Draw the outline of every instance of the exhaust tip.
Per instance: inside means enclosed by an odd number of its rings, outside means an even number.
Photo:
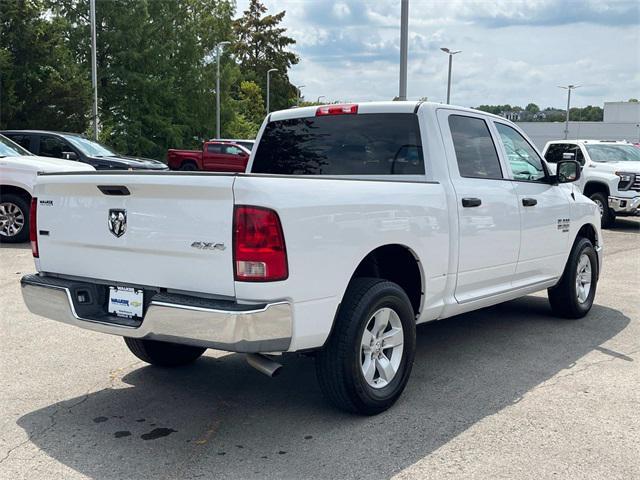
[[[272,378],[280,374],[282,369],[283,365],[273,360],[269,357],[265,355],[261,354],[254,353],[246,354],[246,359],[248,364],[260,372]]]

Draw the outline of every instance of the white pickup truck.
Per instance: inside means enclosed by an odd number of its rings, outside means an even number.
[[[32,242],[38,274],[22,277],[22,293],[30,312],[80,327],[124,337],[128,348],[143,361],[162,366],[184,365],[195,360],[208,348],[247,353],[250,364],[269,375],[279,370],[278,353],[295,352],[315,355],[319,383],[332,404],[349,411],[375,415],[392,405],[406,386],[414,358],[416,324],[449,317],[547,289],[552,309],[560,317],[579,318],[592,307],[602,258],[598,207],[569,183],[579,178],[579,164],[573,160],[559,162],[554,176],[526,136],[510,121],[478,111],[430,103],[388,102],[302,108],[272,113],[264,120],[246,174],[220,174],[201,172],[135,172],[41,175],[37,187],[37,233]]]
[[[19,145],[0,134],[0,242],[7,243],[20,243],[29,240],[29,221],[31,200],[35,183],[39,173],[50,172],[95,171],[94,167],[73,161],[35,156]]]
[[[617,216],[633,216],[640,215],[640,148],[622,141],[582,140],[549,141],[545,147],[543,153],[547,162],[553,163],[565,159],[575,159],[583,167],[581,179],[578,184],[584,194],[593,200],[599,208],[602,220],[601,225],[605,228],[612,226]]]

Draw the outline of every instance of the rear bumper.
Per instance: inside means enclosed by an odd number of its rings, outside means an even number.
[[[629,215],[640,214],[640,196],[635,197],[631,198],[626,198],[610,196],[608,199],[609,208],[610,208],[619,214],[627,214]]]
[[[290,347],[292,331],[292,308],[288,302],[282,302],[254,305],[243,305],[228,301],[218,301],[205,298],[157,293],[152,296],[141,321],[122,319],[105,313],[80,316],[73,296],[79,282],[38,275],[25,275],[21,281],[23,299],[29,310],[34,314],[83,328],[113,335],[170,342],[236,352],[283,352]]]

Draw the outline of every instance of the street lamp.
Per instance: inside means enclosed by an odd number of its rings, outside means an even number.
[[[320,96],[318,96],[317,101],[316,103],[320,103],[320,99],[322,98],[326,98],[326,96],[322,95]]]
[[[90,0],[90,24],[91,46],[91,73],[93,97],[92,111],[93,125],[93,136],[94,140],[98,141],[98,108],[97,85],[97,62],[96,55],[97,57],[96,46],[96,11],[95,0]]]
[[[301,95],[301,89],[307,86],[305,85],[298,85],[300,86],[296,86],[297,90],[298,90],[298,94],[297,105],[298,107],[300,105]]]
[[[221,47],[222,47],[231,43],[228,41],[221,41],[216,46],[216,62],[217,66],[216,79],[216,138],[221,138],[220,111],[220,65]]]
[[[400,37],[400,48],[399,83],[399,89],[398,100],[403,101],[407,99],[407,71],[408,33],[409,11],[409,0],[401,0],[401,14]]]
[[[448,71],[448,78],[447,95],[446,104],[450,104],[451,81],[452,77],[452,59],[455,54],[461,53],[461,51],[453,51],[448,48],[444,47],[440,49],[449,56]]]
[[[567,104],[566,117],[564,135],[564,140],[568,139],[569,127],[569,116],[570,106],[571,92],[572,90],[581,87],[578,85],[568,85],[566,86],[558,86],[558,88],[561,88],[567,90]]]
[[[270,110],[270,73],[275,72],[279,71],[278,70],[274,68],[267,70],[266,96],[266,113],[269,114]]]

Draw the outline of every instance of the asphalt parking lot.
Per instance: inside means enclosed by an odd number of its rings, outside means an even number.
[[[28,246],[0,247],[1,350],[0,469],[1,479],[94,478],[98,479],[249,478],[579,478],[640,479],[640,221],[621,219],[613,230],[605,231],[605,260],[594,308],[588,317],[575,322],[552,318],[545,295],[533,296],[418,328],[418,353],[411,381],[399,403],[385,414],[368,418],[351,416],[328,407],[320,396],[312,358],[287,359],[282,375],[271,380],[249,367],[242,355],[211,351],[191,367],[160,371],[135,360],[120,338],[85,331],[31,315],[21,302],[19,276],[34,270]]]

